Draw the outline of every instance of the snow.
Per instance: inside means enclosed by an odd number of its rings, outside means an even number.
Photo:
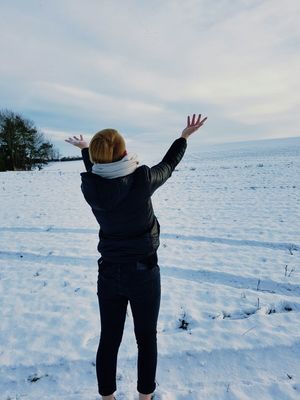
[[[161,225],[161,244],[159,251],[162,291],[158,328],[157,398],[165,400],[203,399],[208,400],[293,400],[300,399],[300,189],[300,138],[282,140],[218,145],[195,152],[190,142],[185,156],[168,182],[153,195],[154,208]],[[98,400],[95,359],[100,333],[100,322],[97,298],[97,260],[98,226],[80,191],[80,174],[84,169],[81,161],[48,164],[42,171],[0,173],[0,293],[1,297],[0,320],[0,399],[49,399]],[[136,348],[131,311],[129,306],[118,361],[117,399],[137,399],[136,384]],[[160,156],[152,154],[152,161]],[[146,162],[151,166],[151,155]]]

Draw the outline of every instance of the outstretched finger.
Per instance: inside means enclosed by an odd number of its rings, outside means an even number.
[[[201,117],[201,115],[200,113],[196,122],[196,126],[200,121]]]
[[[80,136],[80,140],[83,140],[83,137],[81,133]]]
[[[195,116],[197,115],[193,114],[192,123],[194,126],[195,122]]]
[[[190,126],[190,116],[188,116],[187,119],[187,126]]]

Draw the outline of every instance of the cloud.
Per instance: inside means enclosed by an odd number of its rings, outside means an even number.
[[[33,91],[37,99],[42,92],[47,94],[47,101],[54,103],[58,106],[62,106],[66,104],[74,110],[74,112],[79,112],[83,114],[87,113],[104,115],[108,118],[133,118],[138,115],[143,115],[144,122],[148,120],[151,121],[155,116],[164,112],[163,108],[154,103],[152,104],[143,100],[136,101],[130,98],[105,94],[84,89],[79,87],[43,82],[35,82]],[[141,123],[141,120],[137,119],[137,124]]]
[[[91,133],[103,127],[115,126],[131,137],[147,141],[149,136],[156,140],[168,141],[184,127],[187,113],[200,112],[209,117],[204,130],[196,141],[209,142],[300,135],[300,124],[295,112],[300,100],[300,79],[299,25],[300,7],[298,0],[286,0],[284,8],[280,0],[222,0],[215,2],[204,0],[189,0],[185,2],[174,0],[144,2],[129,0],[118,2],[90,0],[87,4],[77,0],[47,2],[30,0],[24,3],[20,0],[0,5],[0,11],[3,16],[0,49],[5,61],[0,64],[0,99],[3,106],[27,113],[50,132],[82,131]]]

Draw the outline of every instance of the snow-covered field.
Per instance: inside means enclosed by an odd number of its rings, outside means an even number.
[[[158,342],[157,395],[160,400],[300,400],[300,138],[283,140],[215,146],[201,152],[193,152],[192,139],[185,156],[170,180],[153,195],[153,204],[161,225],[161,245],[159,249],[159,263],[161,271],[162,296],[158,327]],[[80,172],[84,171],[81,160],[67,163],[52,163],[41,171],[0,173],[0,399],[98,400],[95,367],[95,359],[100,331],[100,322],[97,298],[97,260],[98,226],[80,191]],[[136,348],[131,311],[129,306],[123,339],[119,352],[117,400],[136,400]]]

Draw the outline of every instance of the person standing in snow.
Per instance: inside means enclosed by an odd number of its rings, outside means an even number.
[[[124,139],[116,129],[103,129],[94,135],[89,145],[82,136],[66,139],[67,142],[81,149],[86,171],[81,173],[81,190],[100,226],[98,250],[101,256],[98,260],[98,270],[97,293],[100,313],[101,333],[96,358],[96,369],[99,393],[103,400],[114,400],[116,388],[117,355],[122,338],[128,302],[130,303],[134,325],[134,331],[138,349],[137,372],[137,389],[139,393],[139,400],[151,400],[156,387],[155,377],[157,364],[157,323],[160,305],[161,293],[160,268],[158,264],[157,250],[159,246],[160,225],[154,213],[151,200],[152,194],[170,178],[176,166],[181,160],[186,150],[188,137],[202,126],[207,117],[201,120],[201,114],[197,117],[193,114],[192,120],[187,116],[187,125],[179,138],[174,141],[161,162],[151,168],[145,165],[140,166],[136,154],[127,153]]]

